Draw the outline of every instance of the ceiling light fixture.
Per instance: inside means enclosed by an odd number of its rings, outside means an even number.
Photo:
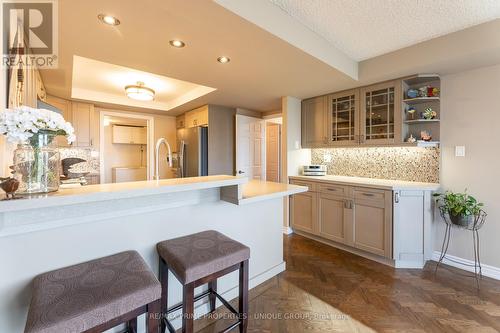
[[[138,81],[136,85],[128,85],[125,87],[125,91],[128,97],[132,99],[143,101],[150,101],[154,100],[155,95],[155,91],[152,89],[145,86],[144,87],[144,82],[142,82]]]
[[[170,40],[169,42],[171,46],[178,48],[182,48],[186,45],[185,44],[183,41],[179,40]]]
[[[230,62],[230,58],[225,56],[221,56],[217,58],[217,60],[218,62],[223,64],[226,63]]]
[[[116,26],[120,24],[120,22],[117,18],[110,15],[103,14],[99,14],[98,17],[98,18],[101,22],[106,24],[109,25]]]

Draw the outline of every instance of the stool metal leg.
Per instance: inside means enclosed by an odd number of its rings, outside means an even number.
[[[147,305],[146,331],[148,333],[159,333],[160,329],[161,307],[161,300],[158,300]]]
[[[240,333],[246,333],[248,325],[248,290],[249,268],[249,264],[247,259],[240,264],[239,275],[239,314],[241,322],[240,323]]]
[[[159,279],[162,287],[161,298],[161,333],[165,332],[167,324],[166,320],[168,315],[167,313],[168,307],[168,266],[164,260],[160,256],[159,261]],[[170,326],[169,329],[170,332]]]
[[[137,333],[137,318],[133,318],[127,322],[127,332],[130,333]]]
[[[214,292],[216,293],[217,291],[217,278],[216,278],[208,283],[208,288],[211,293],[209,294],[210,312],[214,312],[216,308],[216,295],[215,296]]]
[[[183,290],[182,319],[182,333],[193,333],[194,309],[194,283],[189,283],[183,286]]]
[[[479,290],[480,286],[479,283],[479,279],[482,278],[482,271],[479,254],[479,245],[480,245],[479,241],[479,237],[478,230],[472,230],[474,247],[474,276],[476,280],[477,287]]]

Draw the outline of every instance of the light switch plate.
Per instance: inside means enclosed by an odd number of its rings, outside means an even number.
[[[455,146],[455,156],[458,157],[465,157],[465,146]]]
[[[300,149],[300,142],[299,141],[295,141],[295,149]]]

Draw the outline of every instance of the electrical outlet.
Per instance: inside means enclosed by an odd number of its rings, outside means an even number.
[[[299,141],[295,141],[295,149],[300,149],[300,142]]]
[[[465,146],[455,146],[455,156],[458,157],[465,157]]]
[[[324,162],[329,163],[332,161],[332,155],[330,154],[324,154],[323,158],[324,160]]]

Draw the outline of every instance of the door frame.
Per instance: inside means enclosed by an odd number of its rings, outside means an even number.
[[[152,180],[154,175],[155,157],[153,153],[154,139],[154,117],[150,116],[124,112],[116,110],[103,109],[99,108],[99,150],[100,172],[100,181],[101,185],[107,181],[105,178],[104,155],[104,150],[103,148],[105,144],[104,135],[104,120],[105,116],[112,116],[124,118],[141,119],[146,120],[147,124],[147,156],[146,160],[147,166],[147,180]]]

